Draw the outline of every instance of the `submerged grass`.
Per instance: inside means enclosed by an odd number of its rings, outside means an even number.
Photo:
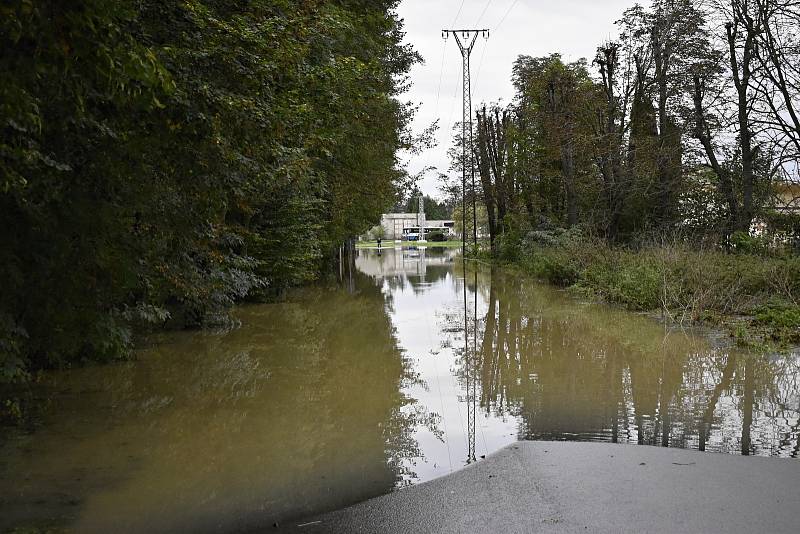
[[[539,235],[535,232],[514,246],[499,246],[499,257],[519,267],[525,272],[539,279],[639,311],[662,312],[678,323],[708,323],[726,328],[739,344],[760,346],[785,347],[800,343],[800,257],[727,253],[723,251],[697,249],[682,243],[652,245],[635,249],[612,247],[601,241],[595,241],[566,233],[559,236]]]

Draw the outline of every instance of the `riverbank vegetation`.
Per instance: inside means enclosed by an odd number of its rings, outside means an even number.
[[[680,321],[748,315],[746,325],[767,339],[796,344],[800,335],[800,269],[797,253],[800,248],[800,113],[796,109],[800,96],[800,42],[795,32],[800,16],[796,3],[785,0],[743,1],[654,0],[650,5],[633,7],[622,14],[617,38],[600,44],[593,59],[567,62],[557,53],[541,57],[519,56],[512,69],[516,96],[511,105],[483,104],[475,113],[475,141],[470,162],[453,157],[453,173],[472,163],[480,186],[475,197],[493,258],[522,265],[528,272],[557,284],[587,291],[637,310],[662,310]],[[443,189],[461,197],[458,185],[445,183]]]
[[[780,254],[776,255],[732,254],[716,248],[706,249],[679,241],[653,244],[635,248],[614,246],[601,239],[588,238],[575,231],[532,232],[515,251],[506,247],[498,257],[517,266],[534,277],[562,287],[567,287],[579,295],[597,298],[637,311],[656,312],[681,325],[704,324],[729,330],[739,344],[777,347],[800,344],[800,257]]]
[[[397,161],[398,152],[413,146],[407,127],[414,110],[397,99],[407,85],[406,73],[420,57],[402,41],[402,23],[393,12],[398,0],[355,1],[87,0],[76,2],[11,0],[0,7],[0,275],[0,385],[26,381],[36,369],[127,357],[137,332],[154,327],[188,327],[225,322],[228,310],[236,301],[268,298],[287,287],[315,278],[343,241],[368,229],[397,198],[397,187],[406,178]]]

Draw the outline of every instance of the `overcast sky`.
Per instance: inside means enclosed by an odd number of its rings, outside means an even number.
[[[557,51],[568,61],[593,57],[597,46],[616,34],[614,23],[625,9],[635,4],[637,0],[515,0],[403,0],[398,10],[399,14],[405,21],[406,38],[424,58],[425,63],[414,68],[411,74],[413,88],[404,98],[421,105],[414,127],[417,132],[439,118],[438,147],[410,159],[408,167],[412,174],[431,164],[444,172],[450,167],[446,152],[450,144],[453,123],[461,119],[461,56],[453,37],[446,41],[441,38],[441,29],[488,28],[492,32],[488,41],[478,37],[472,57],[473,109],[483,102],[503,101],[507,103],[514,97],[511,82],[511,66],[518,55],[544,56]],[[426,194],[439,197],[437,173],[429,173],[419,185]]]

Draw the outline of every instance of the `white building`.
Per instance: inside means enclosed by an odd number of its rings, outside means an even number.
[[[384,238],[387,240],[406,240],[415,241],[419,240],[423,241],[427,240],[427,236],[434,232],[440,232],[449,238],[455,236],[454,229],[454,221],[450,220],[432,220],[428,221],[424,209],[424,202],[422,197],[419,198],[419,213],[401,213],[385,214],[382,216],[381,225],[384,230]]]

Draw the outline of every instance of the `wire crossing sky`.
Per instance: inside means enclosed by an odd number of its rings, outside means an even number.
[[[544,0],[404,0],[397,11],[405,20],[407,39],[424,58],[426,64],[416,66],[411,73],[413,88],[404,98],[421,105],[415,124],[415,130],[419,131],[439,119],[438,146],[408,161],[409,173],[415,174],[427,166],[436,166],[439,172],[449,172],[448,148],[452,145],[453,124],[460,119],[461,59],[456,49],[445,48],[441,35],[442,28],[481,26],[492,30],[490,41],[479,39],[473,53],[472,75],[473,109],[477,109],[484,103],[500,101],[508,104],[513,97],[511,71],[514,60],[520,55],[544,56],[559,51],[567,61],[594,57],[597,46],[616,34],[614,23],[636,0],[561,0],[557,2]],[[420,184],[424,193],[440,197],[438,172],[428,172]]]

